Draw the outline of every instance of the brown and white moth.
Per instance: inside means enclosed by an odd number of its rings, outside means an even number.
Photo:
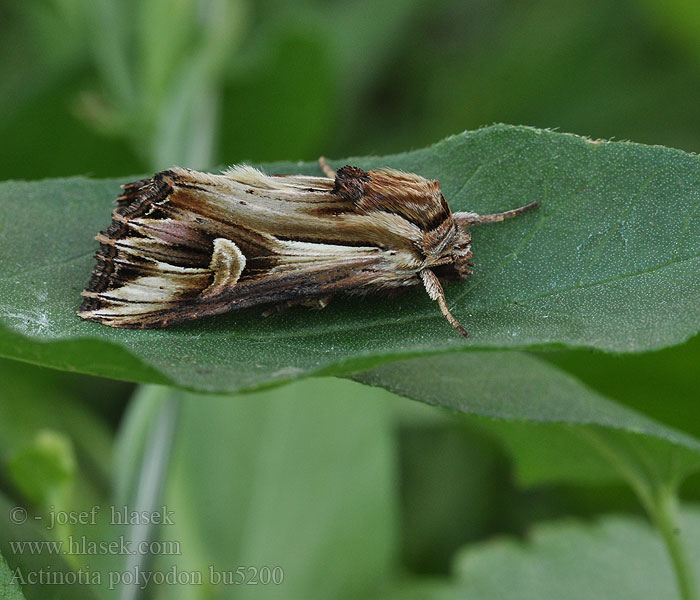
[[[322,158],[320,162],[327,177],[296,175],[268,175],[248,165],[235,166],[218,176],[178,167],[123,186],[124,193],[117,199],[111,227],[95,236],[101,245],[95,256],[97,262],[77,315],[113,327],[154,328],[265,303],[325,306],[332,295],[343,292],[360,294],[422,284],[450,323],[465,337],[468,333],[451,314],[439,279],[465,279],[472,271],[470,226],[511,218],[538,206],[538,202],[497,214],[483,215],[467,212],[451,212],[438,183],[414,174],[388,169],[366,171],[346,165],[335,173]]]

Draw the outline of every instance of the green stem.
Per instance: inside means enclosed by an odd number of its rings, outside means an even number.
[[[648,459],[643,449],[628,439],[628,443],[615,443],[614,439],[592,428],[579,429],[580,436],[608,460],[633,489],[650,518],[659,531],[666,546],[682,600],[700,600],[693,567],[683,540],[679,523],[677,492],[678,475],[672,467],[668,472],[660,473]]]
[[[128,506],[138,514],[153,514],[163,503],[167,478],[172,466],[172,454],[181,402],[180,394],[173,390],[167,397],[163,398],[152,423],[144,446],[134,496]],[[149,523],[138,523],[129,527],[127,535],[134,548],[138,547],[141,543],[153,541],[157,535],[157,526]],[[149,562],[153,557],[146,554],[126,555],[125,572],[130,572],[134,570],[145,572],[150,568]],[[119,596],[121,600],[137,600],[144,596],[144,589],[138,585],[130,585],[123,582]]]
[[[685,600],[699,600],[698,589],[691,561],[681,535],[682,531],[679,525],[678,503],[675,489],[668,487],[662,487],[657,490],[653,513],[651,516],[656,524],[663,538],[669,553],[678,584],[681,598]]]

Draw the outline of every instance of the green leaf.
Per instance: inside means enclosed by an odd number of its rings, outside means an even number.
[[[685,431],[700,439],[700,404],[697,400],[700,387],[700,369],[696,368],[700,361],[700,336],[695,336],[683,344],[658,351],[638,354],[610,355],[580,350],[540,353],[541,357],[566,370],[594,389],[658,420]]]
[[[19,585],[16,581],[13,573],[0,553],[0,597],[4,600],[26,600]]]
[[[441,411],[418,403],[409,403],[397,396],[394,407],[399,417],[396,429],[399,452],[401,508],[401,564],[412,573],[445,573],[456,551],[465,544],[485,538],[511,520],[509,501],[512,497],[512,479],[508,461],[496,441],[474,428],[465,428],[463,419],[455,419]],[[406,419],[406,409],[421,409],[422,419],[415,413]]]
[[[182,554],[157,557],[156,570],[167,572],[174,564],[178,570],[201,573],[205,586],[160,586],[156,598],[227,597],[235,592],[236,598],[361,598],[390,577],[394,563],[397,524],[391,418],[385,391],[362,389],[351,381],[313,380],[251,395],[233,396],[199,396],[180,393],[181,411],[165,503],[174,523],[160,528],[160,539],[178,541]],[[283,585],[210,585],[210,568],[219,573],[232,573],[239,567],[279,567],[285,572]]]
[[[566,522],[541,524],[534,529],[525,541],[502,538],[467,549],[456,559],[454,579],[450,582],[434,582],[426,587],[408,586],[404,591],[391,596],[391,600],[454,600],[459,599],[542,600],[566,598],[570,600],[597,600],[603,598],[614,598],[618,600],[651,600],[680,598],[671,566],[658,535],[646,524],[634,518],[610,515],[593,524]],[[693,544],[691,555],[700,557],[700,511],[694,507],[683,512],[683,529],[686,536]],[[694,575],[700,585],[700,571],[696,560]]]
[[[621,476],[607,458],[591,451],[591,445],[607,453],[610,445],[616,445],[615,453],[629,453],[639,457],[643,454],[658,469],[660,480],[673,481],[700,468],[700,440],[662,424],[618,404],[588,388],[573,377],[544,361],[524,353],[508,352],[473,352],[446,356],[414,359],[382,366],[353,376],[355,380],[387,389],[397,394],[461,413],[489,418],[476,421],[479,427],[498,436],[516,458],[517,475],[522,484],[535,485],[556,481],[600,483]]]
[[[118,180],[94,181],[78,178],[31,183],[5,182],[0,188],[0,355],[46,365],[138,381],[162,382],[207,391],[249,389],[313,373],[340,374],[401,357],[466,349],[583,346],[612,351],[643,351],[680,343],[698,331],[700,299],[698,240],[700,233],[700,159],[680,151],[625,143],[593,143],[578,137],[520,127],[497,126],[445,139],[432,147],[401,155],[340,161],[367,167],[389,165],[439,180],[453,209],[492,212],[539,200],[543,207],[512,221],[474,229],[475,276],[447,287],[448,302],[472,335],[467,341],[457,337],[422,290],[411,291],[398,298],[338,299],[322,312],[295,309],[275,318],[261,319],[257,308],[157,331],[123,331],[81,321],[73,314],[92,267],[93,234],[107,225]],[[317,165],[268,164],[269,171],[319,173]],[[125,352],[143,363],[124,365]]]
[[[72,557],[65,552],[66,546],[56,546],[59,542],[50,538],[49,520],[35,520],[31,512],[23,514],[28,517],[26,522],[18,522],[17,505],[0,492],[0,577],[0,598],[27,598],[27,600],[44,600],[51,598],[77,600],[96,600],[96,579],[101,580],[103,572],[106,580],[107,570],[94,569],[95,560],[102,560],[100,556],[86,556],[80,557],[90,564],[78,572],[68,562]],[[10,587],[8,592],[2,588],[13,580],[4,580],[3,557],[7,561],[12,577],[16,577],[15,582],[21,584],[23,596]],[[3,592],[11,594],[6,597]]]
[[[113,499],[99,501],[98,522],[72,531],[72,539],[109,546],[123,538],[135,551],[138,539],[159,540],[161,549],[147,553],[75,554],[68,544],[66,554],[10,552],[14,540],[43,540],[49,535],[47,518],[35,520],[31,512],[26,523],[0,525],[0,547],[13,568],[20,567],[25,574],[40,568],[67,571],[66,558],[74,572],[90,573],[95,578],[82,587],[87,595],[131,597],[127,574],[169,573],[171,569],[201,574],[203,585],[152,585],[152,597],[174,599],[229,596],[234,589],[236,597],[277,598],[358,598],[374,592],[394,575],[398,530],[393,422],[387,392],[362,387],[352,381],[312,380],[254,394],[234,396],[199,396],[152,386],[139,391],[117,441],[118,466]],[[240,586],[210,583],[211,567],[215,573],[235,574],[237,567],[280,567],[284,573],[284,584]],[[152,444],[159,446],[158,412],[179,403],[180,415],[176,421],[172,460],[154,459]],[[113,506],[120,513],[127,504],[129,510],[159,511],[164,505],[172,523],[144,533],[144,523],[125,527],[110,515]],[[0,493],[0,516],[11,514],[12,506]],[[168,478],[164,496],[159,493],[159,480],[164,475]],[[88,503],[75,507],[80,511],[91,511]],[[56,586],[68,599],[72,590]],[[38,586],[30,586],[31,592],[40,597]]]
[[[691,560],[678,533],[677,496],[678,488],[684,477],[700,469],[700,441],[612,402],[546,362],[523,353],[475,352],[470,354],[415,359],[383,366],[355,376],[356,380],[386,388],[396,393],[463,413],[493,417],[501,420],[481,423],[483,427],[497,435],[511,450],[520,478],[527,483],[540,483],[554,480],[593,481],[614,476],[621,478],[632,487],[646,511],[663,536],[685,599],[696,598],[691,572]]]

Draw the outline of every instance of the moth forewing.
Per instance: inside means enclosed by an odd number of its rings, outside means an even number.
[[[152,328],[266,303],[325,306],[330,297],[339,293],[368,293],[422,284],[450,323],[463,335],[467,333],[450,312],[438,276],[461,280],[470,273],[471,241],[467,226],[509,218],[534,207],[536,203],[498,215],[452,214],[436,183],[413,174],[386,169],[367,171],[349,165],[335,172],[322,160],[323,171],[334,178],[299,175],[270,176],[248,165],[236,166],[217,176],[177,167],[124,186],[124,193],[118,198],[111,226],[96,236],[100,243],[95,267],[78,314],[83,318],[116,327]]]

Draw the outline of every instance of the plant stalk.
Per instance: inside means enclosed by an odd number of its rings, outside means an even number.
[[[683,541],[677,497],[674,489],[667,487],[662,487],[658,491],[651,516],[658,527],[668,551],[675,574],[682,600],[699,600],[697,584],[693,567],[688,551]]]

